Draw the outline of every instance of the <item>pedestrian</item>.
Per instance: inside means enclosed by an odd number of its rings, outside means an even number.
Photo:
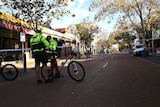
[[[45,76],[45,83],[48,83],[52,81],[53,80],[49,80],[48,78],[47,65],[48,60],[47,55],[45,52],[45,48],[48,47],[49,47],[49,43],[43,35],[42,35],[40,30],[37,30],[35,35],[31,37],[30,42],[31,48],[33,55],[34,60],[35,58],[35,68],[37,79],[37,83],[42,83],[40,69],[40,63],[42,63],[43,68]]]
[[[64,41],[60,39],[57,41],[58,45],[59,46],[63,46],[64,42]]]
[[[81,58],[80,50],[79,41],[77,44],[77,58]]]
[[[90,58],[91,53],[90,49],[91,50],[89,45],[87,45],[86,54],[86,58]]]
[[[76,45],[76,41],[74,44],[75,44],[73,48],[73,52],[75,53],[76,57],[76,58],[80,58],[80,54],[79,45],[79,41]]]
[[[76,58],[77,56],[77,54],[79,50],[79,48],[76,43],[76,40],[73,40],[71,46],[71,51]]]
[[[102,54],[103,56],[104,52],[104,47],[105,46],[101,45],[100,54]]]

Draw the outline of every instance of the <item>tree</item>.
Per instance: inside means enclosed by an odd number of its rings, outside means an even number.
[[[108,38],[107,40],[102,40],[98,42],[102,42],[101,43],[106,49],[107,47],[108,52],[110,50],[112,50],[112,48],[113,44],[117,43],[117,42],[116,38],[115,40],[116,32],[112,32]]]
[[[90,44],[93,39],[93,38],[95,35],[93,34],[97,34],[99,30],[99,28],[95,25],[91,23],[80,23],[82,24],[77,24],[76,27],[77,30],[80,35],[81,39],[80,37],[81,40],[89,43]]]
[[[118,47],[119,51],[122,51],[126,49],[126,43],[122,42],[120,43],[119,43]]]
[[[115,43],[118,42],[115,38],[117,36],[117,32],[111,32],[111,33],[107,41],[106,41],[108,48],[111,46],[113,46],[111,45]]]
[[[122,43],[127,43],[130,48],[131,46],[131,44],[135,41],[133,40],[137,38],[136,37],[133,32],[129,31],[127,32],[122,32],[117,36],[114,38],[118,41],[121,41],[121,43],[124,42]]]
[[[142,34],[142,41],[144,45],[146,43],[144,42],[145,36],[145,31],[153,28],[156,22],[154,21],[158,20],[158,17],[153,18],[153,16],[159,16],[159,4],[160,4],[159,0],[95,0],[97,1],[93,1],[90,7],[90,10],[93,11],[97,10],[95,11],[97,12],[94,18],[94,19],[98,21],[103,20],[107,18],[110,20],[115,18],[118,21],[128,21],[130,22],[129,25],[133,24],[132,25],[137,31],[137,32]]]
[[[30,28],[35,30],[37,29],[41,29],[40,27],[48,25],[54,18],[59,19],[63,16],[70,13],[70,11],[66,8],[68,5],[68,0],[1,0],[4,4],[5,5],[9,6],[15,10],[17,14],[15,16],[25,21],[29,24]],[[74,0],[70,0],[72,1]]]

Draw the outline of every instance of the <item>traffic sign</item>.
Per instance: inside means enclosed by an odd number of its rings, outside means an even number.
[[[25,42],[26,41],[25,37],[25,33],[21,32],[20,33],[20,40],[21,42]]]

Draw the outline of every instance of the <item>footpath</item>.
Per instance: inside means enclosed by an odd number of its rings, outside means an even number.
[[[149,56],[144,57],[140,57],[143,58],[145,60],[158,64],[160,64],[160,56],[153,55],[149,55]],[[34,70],[35,63],[33,58],[32,58],[28,60],[26,64],[26,72],[33,72]],[[25,72],[24,67],[24,63],[21,61],[17,62],[12,62],[12,64],[16,66],[18,68],[19,72]],[[98,57],[98,55],[93,55],[89,58],[85,58],[87,57],[84,55],[82,55],[80,59],[74,59],[78,61],[83,61],[92,60],[94,58]],[[63,61],[66,59],[60,59],[62,60],[57,59],[58,61],[58,65],[60,66],[62,62]]]
[[[34,70],[35,63],[33,58],[32,58],[28,59],[28,61],[26,63],[26,72],[33,72]],[[22,61],[18,61],[20,62],[11,62],[18,68],[19,72],[25,72],[24,67],[24,62]],[[85,58],[87,57],[85,55],[81,55],[81,58],[79,59],[74,59],[81,62],[82,61],[90,60],[96,57],[97,57],[97,55],[93,55],[89,58]],[[57,59],[58,63],[58,65],[59,67],[64,60],[65,62],[65,59]],[[66,62],[69,63],[69,62],[70,61]],[[50,64],[49,62],[48,65]]]
[[[160,64],[160,56],[152,55],[148,55],[150,56],[142,57],[142,58],[151,62],[158,64]]]

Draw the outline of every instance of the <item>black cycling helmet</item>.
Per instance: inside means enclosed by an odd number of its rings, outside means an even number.
[[[41,33],[41,30],[36,30],[36,33]]]
[[[51,36],[49,34],[46,39],[49,41],[51,38]]]

